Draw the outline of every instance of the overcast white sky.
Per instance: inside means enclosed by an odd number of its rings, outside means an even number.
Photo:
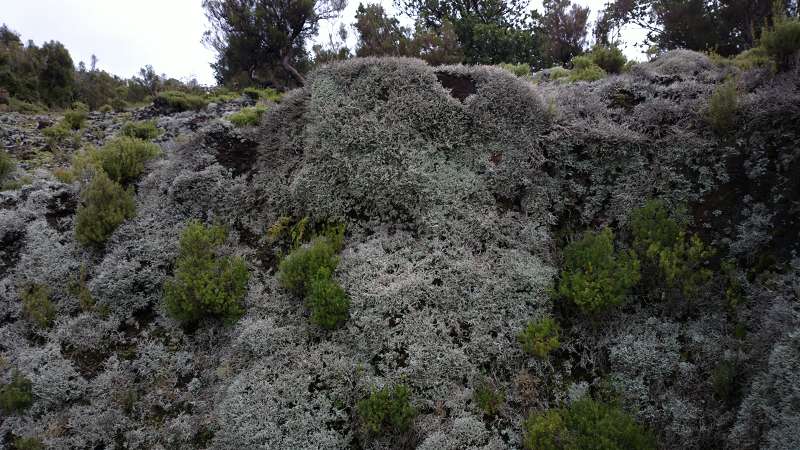
[[[215,55],[201,43],[202,34],[209,27],[199,0],[0,0],[0,21],[19,33],[25,41],[31,39],[38,45],[50,40],[57,40],[63,43],[70,52],[76,65],[80,60],[89,64],[92,53],[99,58],[98,68],[123,77],[131,77],[143,66],[151,64],[158,73],[185,80],[195,78],[203,84],[215,84],[210,65]],[[360,0],[349,0],[348,7],[337,23],[324,24],[317,40],[327,42],[330,31],[339,28],[339,23],[352,24]],[[576,0],[581,4],[590,6],[594,15],[607,0]],[[366,0],[365,3],[382,3],[389,13],[396,13],[392,0],[372,1]],[[631,31],[624,34],[623,39],[638,40],[640,33]],[[637,49],[629,48],[626,52],[631,57],[640,54]],[[531,7],[541,9],[541,0],[532,0]]]

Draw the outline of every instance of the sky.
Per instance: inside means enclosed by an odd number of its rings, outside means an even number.
[[[216,84],[210,65],[214,58],[214,52],[202,43],[202,34],[209,27],[200,0],[0,0],[0,21],[19,33],[24,41],[31,39],[38,45],[50,40],[59,40],[69,50],[76,65],[82,60],[89,66],[92,53],[98,57],[98,68],[125,78],[135,75],[145,65],[152,65],[157,73],[186,81],[196,78],[201,84],[210,85]],[[348,26],[353,23],[359,0],[349,0],[349,5],[337,21],[322,24],[317,42],[328,43],[330,33],[342,23]],[[574,2],[591,7],[592,19],[607,0],[578,0]],[[641,31],[628,29],[623,32],[623,41],[641,41]],[[640,49],[627,45],[624,49],[629,58],[642,59]],[[371,1],[364,2],[382,3],[389,14],[397,13],[392,0]],[[541,0],[533,0],[530,7],[541,9]],[[400,17],[403,25],[411,25],[411,19]],[[356,39],[350,28],[350,49]]]

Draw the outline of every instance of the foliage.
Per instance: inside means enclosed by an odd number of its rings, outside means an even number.
[[[400,26],[398,18],[387,16],[382,5],[378,4],[369,4],[365,5],[360,3],[356,11],[354,27],[358,35],[358,40],[356,48],[356,55],[360,57],[375,56],[409,56],[413,54],[410,29]]]
[[[627,291],[640,280],[639,261],[632,252],[616,252],[613,245],[614,235],[610,229],[605,228],[598,233],[588,232],[580,239],[569,244],[564,251],[564,268],[557,289],[559,295],[574,302],[584,313],[593,314],[623,303]]]
[[[529,354],[541,358],[546,358],[552,350],[559,348],[560,344],[559,339],[560,328],[557,322],[551,318],[545,318],[534,322],[530,322],[524,331],[518,335],[518,339],[521,344],[524,351]]]
[[[410,402],[410,393],[407,385],[399,384],[393,387],[387,386],[378,390],[373,389],[370,396],[358,402],[356,408],[365,434],[369,435],[388,434],[406,431],[412,424],[417,412]]]
[[[30,437],[24,438],[20,437],[15,439],[13,443],[14,447],[14,450],[44,450],[45,448],[42,442],[38,438]]]
[[[200,96],[180,91],[165,91],[157,94],[154,100],[154,104],[156,107],[163,108],[170,111],[175,111],[179,112],[193,110],[197,111],[203,109],[207,103],[205,99]]]
[[[50,297],[50,290],[46,287],[35,283],[25,287],[20,294],[23,314],[28,321],[43,329],[51,327],[56,315],[56,308]]]
[[[530,67],[526,64],[513,64],[503,63],[498,66],[512,73],[516,76],[520,77],[530,75],[531,71]]]
[[[98,109],[98,111],[105,114],[106,113],[110,113],[114,111],[114,109],[111,105],[107,104],[102,104]]]
[[[596,81],[604,78],[607,74],[601,67],[594,63],[591,57],[587,56],[578,56],[572,59],[573,68],[570,72],[569,76],[569,80],[573,82],[580,81]]]
[[[730,404],[738,397],[738,369],[735,361],[726,359],[719,362],[713,369],[711,373],[711,382],[715,397],[721,401]]]
[[[283,96],[281,92],[271,88],[265,88],[247,87],[242,91],[244,95],[254,100],[268,100],[279,104]]]
[[[738,107],[738,94],[736,84],[733,79],[729,79],[717,88],[712,95],[709,101],[708,109],[706,115],[706,119],[713,129],[718,134],[723,135],[731,131],[735,124],[735,120]]]
[[[176,264],[175,275],[164,283],[164,296],[166,308],[173,317],[185,323],[194,323],[207,316],[219,316],[227,322],[235,322],[244,312],[241,302],[246,293],[249,274],[244,260],[238,257],[220,256],[216,253],[227,237],[225,230],[219,226],[206,227],[201,222],[193,221],[188,224],[181,235],[179,255]]]
[[[475,388],[473,398],[476,404],[484,414],[491,417],[496,415],[505,402],[505,393],[491,384],[487,380],[482,380]]]
[[[108,175],[111,180],[124,185],[129,183],[139,177],[144,170],[144,164],[161,153],[159,147],[155,144],[143,141],[139,139],[127,137],[118,137],[108,142],[100,149],[89,152],[90,158]]]
[[[758,46],[740,53],[733,58],[733,64],[740,69],[745,71],[760,68],[765,68],[772,72],[777,71],[777,66],[772,58],[767,53],[763,46]]]
[[[323,237],[316,237],[309,245],[297,248],[279,263],[278,278],[283,287],[299,295],[305,295],[312,279],[322,270],[333,272],[338,264],[339,258],[335,255],[338,251],[330,241]]]
[[[0,150],[0,182],[4,181],[6,177],[10,175],[14,170],[16,165],[14,161],[5,150]]]
[[[81,193],[81,203],[78,208],[75,221],[75,231],[77,240],[84,246],[102,246],[107,239],[122,222],[133,217],[135,213],[135,207],[134,196],[131,190],[126,191],[123,187],[111,179],[102,171],[98,171],[94,176],[89,185],[85,187]]]
[[[768,55],[774,59],[781,70],[787,70],[798,64],[798,58],[800,58],[800,20],[795,18],[791,20],[783,18],[782,20],[777,20],[773,28],[764,30],[761,36],[760,45]]]
[[[595,45],[589,55],[592,61],[598,66],[606,72],[612,74],[618,74],[622,72],[627,63],[627,59],[622,52],[617,46],[611,46]]]
[[[54,149],[61,145],[69,138],[74,135],[70,128],[62,123],[43,129],[42,132],[46,139],[49,148]]]
[[[537,34],[540,38],[540,62],[539,67],[543,68],[558,65],[565,65],[584,52],[587,36],[587,26],[589,15],[589,8],[574,4],[569,0],[543,0],[543,12],[533,11],[533,17]]]
[[[0,384],[0,410],[5,414],[11,414],[25,409],[32,405],[33,401],[32,387],[32,383],[19,372],[15,370],[11,382],[6,384]]]
[[[146,120],[148,121],[130,122],[126,122],[121,129],[121,134],[124,136],[145,140],[151,140],[157,138],[160,134],[160,130],[158,129],[154,120]]]
[[[305,300],[307,306],[311,311],[311,319],[312,323],[329,330],[337,328],[347,320],[350,301],[344,290],[332,277],[331,269],[322,266],[312,278],[308,284],[307,293]]]
[[[259,105],[257,106],[244,108],[238,112],[231,115],[227,118],[237,127],[256,126],[260,123],[261,118],[267,109],[265,106]]]
[[[70,284],[70,293],[78,298],[80,307],[82,311],[87,312],[92,311],[94,308],[96,303],[87,285],[86,265],[82,264],[79,273],[78,278]]]
[[[525,432],[524,444],[526,449],[535,450],[543,449],[620,450],[656,449],[655,440],[651,433],[636,423],[633,418],[617,407],[586,398],[573,402],[568,408],[548,411],[539,414],[533,413],[524,424]]]
[[[68,129],[77,130],[82,129],[85,125],[88,111],[88,107],[81,103],[74,104],[72,109],[65,111],[63,121],[64,126],[70,128]]]

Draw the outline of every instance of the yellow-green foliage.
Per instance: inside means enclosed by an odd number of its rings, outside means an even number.
[[[495,416],[499,411],[505,402],[505,393],[487,381],[483,380],[475,387],[473,399],[480,410],[487,416]]]
[[[120,185],[112,180],[102,171],[97,171],[88,186],[85,187],[81,193],[81,203],[76,214],[75,225],[76,238],[84,246],[102,246],[107,239],[120,224],[135,215],[135,204],[132,190],[126,190]]]
[[[614,450],[648,450],[656,448],[655,439],[650,432],[635,422],[633,418],[618,407],[588,399],[583,399],[573,403],[567,408],[532,414],[524,423],[525,432],[524,443],[525,448],[531,450],[576,450],[591,449]]]
[[[98,108],[98,111],[105,114],[106,113],[110,113],[114,110],[112,106],[108,104],[104,104]]]
[[[178,111],[199,110],[205,107],[207,103],[206,100],[199,96],[179,91],[165,91],[158,94],[154,100],[154,103],[158,106],[164,106],[172,110]]]
[[[600,66],[596,65],[590,56],[581,55],[583,56],[577,56],[572,59],[573,68],[570,72],[569,76],[569,80],[573,82],[580,81],[595,81],[606,77],[607,74]]]
[[[347,320],[350,301],[344,290],[332,277],[331,269],[324,267],[320,267],[316,274],[312,278],[308,287],[308,291],[305,299],[306,305],[311,311],[311,322],[325,329],[335,329],[341,325]]]
[[[291,217],[282,216],[268,229],[267,233],[271,242],[276,242],[286,238],[289,242],[289,248],[293,250],[299,247],[307,238],[310,234],[310,228],[309,226],[310,220],[308,216],[304,217],[293,225]]]
[[[712,273],[705,265],[714,252],[709,248],[695,235],[688,237],[683,227],[670,218],[665,204],[659,200],[650,200],[641,208],[634,211],[631,216],[631,228],[634,239],[634,246],[639,254],[652,266],[657,268],[660,276],[669,288],[679,288],[686,298],[692,297],[700,287],[710,280]]]
[[[736,114],[738,109],[738,94],[736,84],[733,79],[729,79],[718,87],[711,96],[706,114],[706,118],[713,130],[719,134],[725,134],[731,131],[735,123]]]
[[[589,55],[592,61],[606,72],[613,74],[618,74],[622,72],[626,65],[627,59],[619,48],[615,46],[609,46],[595,45]]]
[[[45,448],[42,442],[38,438],[30,437],[25,438],[16,438],[14,441],[14,450],[44,450]]]
[[[567,69],[560,66],[555,67],[551,68],[549,74],[550,80],[556,80],[568,78],[570,75],[570,70]]]
[[[283,287],[299,295],[304,295],[311,280],[323,269],[333,272],[338,264],[339,259],[337,255],[338,251],[330,241],[323,237],[317,237],[307,246],[297,248],[280,262],[278,275],[279,281]]]
[[[5,384],[0,384],[0,410],[5,414],[10,414],[21,411],[31,406],[33,402],[32,387],[32,383],[15,369],[11,383]]]
[[[44,286],[36,284],[32,284],[24,288],[20,294],[22,305],[22,311],[25,318],[30,322],[41,328],[49,328],[56,316],[56,307],[50,299],[50,292],[48,288]]]
[[[79,103],[74,103],[72,109],[65,111],[62,122],[65,127],[69,129],[76,130],[82,129],[84,127],[88,112],[88,108],[86,105]]]
[[[175,275],[166,281],[164,287],[164,295],[166,308],[173,317],[185,323],[193,323],[205,317],[212,316],[220,317],[228,323],[234,322],[245,313],[241,302],[246,294],[249,275],[245,261],[239,257],[221,256],[217,254],[219,247],[224,243],[227,236],[225,230],[219,226],[206,227],[201,222],[193,221],[188,224],[181,237],[179,254],[176,264]]]
[[[144,163],[160,154],[160,148],[155,144],[131,137],[118,137],[106,143],[101,149],[89,152],[91,157],[106,173],[112,180],[122,184],[127,184],[139,177],[144,170]]]
[[[147,120],[149,121],[132,122],[128,122],[123,125],[121,129],[121,135],[132,138],[136,138],[144,140],[151,140],[157,138],[160,134],[160,130],[158,129],[154,120]]]
[[[73,135],[71,128],[63,123],[60,123],[42,130],[42,132],[46,139],[49,148],[53,149],[59,146]]]
[[[383,435],[406,431],[411,425],[416,414],[416,410],[410,403],[410,393],[406,385],[400,384],[391,388],[387,386],[379,390],[372,390],[370,396],[358,402],[357,410],[362,426],[363,431],[368,435]]]
[[[15,168],[15,164],[13,160],[6,151],[0,149],[0,182],[4,181],[6,177],[12,173]]]
[[[639,261],[632,252],[616,252],[613,245],[614,237],[610,229],[605,228],[599,233],[588,232],[580,239],[569,244],[564,251],[564,268],[556,291],[562,298],[569,299],[585,313],[593,314],[614,306],[622,304],[629,289],[640,280]]]
[[[764,48],[765,52],[773,58],[781,69],[787,69],[797,64],[800,50],[800,20],[796,19],[778,18],[772,29],[767,29],[763,30],[760,40],[760,46]]]
[[[524,331],[518,335],[518,339],[526,353],[540,358],[546,358],[552,350],[556,349],[560,346],[559,337],[560,328],[557,322],[551,318],[545,318],[534,322],[530,322]]]
[[[531,74],[531,69],[529,65],[523,63],[519,64],[502,63],[498,66],[519,77],[526,76]]]
[[[261,89],[253,87],[249,87],[244,89],[243,93],[248,97],[254,100],[269,100],[278,103],[281,101],[283,94],[279,92],[274,89],[268,88]]]
[[[231,123],[238,127],[251,126],[255,126],[259,124],[262,116],[266,112],[267,108],[262,105],[256,105],[258,106],[244,108],[240,111],[229,116]]]

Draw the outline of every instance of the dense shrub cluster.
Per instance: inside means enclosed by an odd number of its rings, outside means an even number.
[[[798,64],[800,56],[800,20],[796,19],[778,18],[773,28],[765,29],[762,33],[759,46],[763,47],[764,51],[773,58],[781,69],[788,69]]]
[[[622,304],[629,289],[640,280],[639,261],[632,252],[614,251],[614,235],[608,227],[599,232],[588,232],[580,239],[569,244],[564,251],[564,266],[558,286],[557,291],[560,296],[571,301],[585,313],[592,314]]]
[[[31,381],[23,376],[20,372],[15,371],[11,382],[6,384],[0,384],[0,410],[5,414],[12,414],[23,410],[31,406],[33,402],[32,387]]]
[[[506,397],[504,392],[486,380],[483,380],[475,386],[473,398],[479,409],[487,416],[495,416],[503,405],[505,403]]]
[[[219,317],[229,323],[235,322],[245,312],[241,302],[246,293],[249,274],[245,261],[240,257],[222,256],[218,254],[218,248],[224,244],[227,234],[221,226],[206,227],[200,222],[194,221],[189,223],[181,235],[179,256],[176,262],[175,275],[164,283],[164,299],[167,310],[175,318],[185,323],[194,323],[206,317],[213,316]]]
[[[268,100],[277,103],[281,101],[283,94],[275,89],[269,88],[264,88],[262,89],[254,87],[247,87],[241,92],[246,96],[253,100]]]
[[[560,347],[559,336],[560,327],[557,322],[551,318],[545,318],[534,322],[530,322],[523,332],[519,334],[518,338],[523,350],[528,354],[541,358],[546,358],[550,352]]]
[[[607,73],[612,74],[618,74],[622,72],[628,60],[617,46],[609,46],[595,45],[592,49],[589,55],[593,63],[597,65]]]
[[[56,308],[50,298],[50,290],[45,286],[34,284],[26,286],[20,293],[20,297],[22,302],[22,310],[25,317],[28,321],[40,328],[48,328],[51,326],[56,314]]]
[[[151,140],[156,138],[161,134],[154,120],[146,120],[148,121],[132,122],[126,122],[122,127],[120,132],[124,136],[145,140]]]
[[[135,203],[132,189],[127,190],[117,183],[109,178],[104,171],[98,171],[89,183],[81,192],[81,202],[76,213],[75,224],[76,239],[82,244],[88,246],[102,246],[110,235],[114,232],[121,223],[133,217],[135,213]]]
[[[203,97],[196,95],[180,91],[165,91],[159,93],[154,99],[153,103],[156,107],[164,110],[168,112],[178,112],[194,110],[197,111],[202,109],[206,106],[207,102]]]
[[[719,134],[724,135],[730,132],[735,124],[735,119],[738,107],[738,93],[735,81],[731,79],[720,85],[715,91],[710,98],[706,117],[713,130]]]
[[[103,171],[114,181],[123,185],[128,184],[138,178],[144,172],[144,164],[161,153],[157,145],[139,139],[127,137],[119,137],[107,142],[104,146],[97,150],[90,151],[90,156]]]
[[[228,118],[236,127],[255,126],[259,124],[262,116],[267,110],[265,106],[257,105],[259,106],[245,108],[236,113],[232,114]]]
[[[368,397],[358,402],[357,409],[363,431],[368,435],[392,434],[407,431],[412,424],[417,412],[410,402],[410,392],[407,386],[403,384],[399,384],[392,387],[388,386],[378,389],[373,389]]]
[[[567,450],[590,449],[617,450],[647,450],[656,448],[655,440],[651,434],[635,422],[633,418],[617,407],[586,398],[574,402],[567,408],[532,414],[527,420],[524,427],[526,432],[524,440],[525,448],[531,450]]]
[[[570,71],[569,80],[573,82],[580,81],[596,81],[605,78],[607,74],[590,56],[581,55],[573,58],[572,62],[573,69]]]

